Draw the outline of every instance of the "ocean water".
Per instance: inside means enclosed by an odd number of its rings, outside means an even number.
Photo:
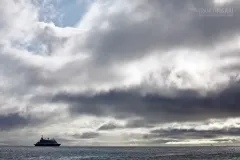
[[[240,160],[240,147],[84,147],[60,147],[54,148],[34,147],[0,147],[0,159],[3,160],[176,160],[236,160]]]

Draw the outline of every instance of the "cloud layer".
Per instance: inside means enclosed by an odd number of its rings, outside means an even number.
[[[5,138],[4,144],[14,144],[24,143],[28,145],[42,134],[57,137],[68,145],[76,145],[80,144],[89,145],[164,145],[196,143],[196,139],[204,143],[238,143],[240,91],[239,81],[240,41],[239,37],[240,17],[240,3],[236,0],[223,2],[210,0],[199,1],[195,0],[154,0],[150,1],[140,0],[135,2],[125,1],[100,0],[84,2],[76,1],[75,5],[62,0],[54,1],[50,0],[42,1],[35,0],[27,1],[2,0],[0,6],[0,25],[0,86],[0,137]],[[28,143],[17,141],[17,132],[21,137],[29,136]],[[79,7],[84,11],[74,14],[67,11],[71,5],[73,10]],[[189,123],[204,126],[200,131],[195,128],[187,128]],[[66,22],[66,16],[75,17]],[[210,128],[217,124],[223,128]],[[177,126],[171,125],[177,122]]]

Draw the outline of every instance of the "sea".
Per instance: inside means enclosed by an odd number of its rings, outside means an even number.
[[[240,147],[216,147],[212,146],[206,147],[9,147],[3,146],[5,147],[0,147],[0,159],[3,160],[240,160]]]

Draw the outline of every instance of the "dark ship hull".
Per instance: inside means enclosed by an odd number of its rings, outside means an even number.
[[[33,145],[37,146],[50,147],[58,147],[62,144],[35,144]]]
[[[50,147],[58,147],[62,144],[56,143],[58,142],[54,139],[51,139],[47,138],[49,139],[44,139],[42,135],[42,138],[36,143],[33,145],[35,146]]]

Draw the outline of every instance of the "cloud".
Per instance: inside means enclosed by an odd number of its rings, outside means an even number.
[[[238,128],[224,128],[222,129],[212,129],[206,130],[188,129],[169,129],[161,130],[163,129],[156,130],[152,130],[150,134],[144,135],[144,137],[142,138],[148,139],[161,138],[170,139],[169,141],[176,139],[179,140],[198,139],[214,139],[225,136],[233,136],[237,137],[239,135],[240,129]]]
[[[138,117],[142,117],[148,120],[154,120],[159,122],[176,121],[189,121],[202,120],[210,118],[217,118],[234,117],[238,116],[239,111],[238,107],[239,103],[238,99],[239,95],[239,81],[235,84],[231,84],[228,88],[224,89],[218,93],[209,93],[205,96],[201,96],[201,94],[194,90],[175,90],[175,95],[166,96],[164,95],[153,93],[149,93],[145,95],[141,95],[140,93],[133,89],[117,89],[104,92],[100,92],[92,95],[76,94],[78,93],[72,94],[67,92],[58,94],[53,98],[53,102],[65,103],[69,105],[70,112],[73,114],[86,114],[98,116],[112,116],[116,118],[124,118],[137,116]]]
[[[24,127],[38,125],[44,122],[44,121],[45,120],[41,119],[34,118],[30,116],[23,116],[18,113],[11,113],[7,115],[0,115],[0,130],[4,131],[7,130],[18,129]]]
[[[125,124],[125,128],[134,128],[132,129],[137,128],[151,128],[155,126],[156,125],[156,121],[146,120],[148,119],[143,118],[141,119],[128,120],[126,126]]]
[[[64,142],[72,144],[72,139],[76,138],[89,140],[97,138],[99,142],[106,144],[112,142],[130,144],[133,139],[125,133],[134,132],[140,132],[136,138],[161,124],[168,126],[173,122],[177,122],[181,124],[185,122],[201,122],[207,119],[235,117],[239,117],[239,53],[240,3],[236,0],[221,5],[209,0],[198,1],[194,0],[155,0],[124,1],[120,0],[94,1],[87,2],[86,12],[74,18],[80,17],[78,25],[61,27],[60,22],[63,15],[64,6],[65,2],[48,0],[43,2],[38,0],[30,1],[25,0],[21,1],[3,0],[0,4],[0,55],[0,110],[2,114],[0,118],[0,129],[8,131],[13,138],[17,129],[23,136],[34,129],[34,125],[38,126],[50,135],[72,135]],[[220,130],[216,131],[205,126],[209,131],[198,131],[194,129],[160,131],[169,136],[176,136],[173,141],[180,143],[181,137],[177,138],[177,133],[198,139],[205,136],[217,134],[224,136],[238,132],[233,130],[226,133]],[[228,15],[208,13],[202,13],[203,9],[213,9],[217,7],[229,8],[234,11],[232,15]],[[85,128],[95,128],[94,132],[80,132],[84,124],[80,121],[83,116],[92,123]],[[60,132],[65,124],[68,128],[69,133]],[[139,143],[149,144],[155,141],[149,138],[149,143],[141,139]],[[169,139],[159,139],[158,143],[169,143]],[[19,113],[28,108],[29,112],[23,115]],[[43,120],[42,114],[46,114],[47,118]],[[101,136],[97,131],[107,133]],[[30,136],[34,140],[34,134],[39,135],[35,132]],[[116,123],[119,119],[122,123]],[[43,123],[47,126],[39,125]],[[121,131],[121,135],[116,133]],[[9,143],[13,141],[9,139]]]
[[[90,139],[97,138],[99,135],[99,133],[95,132],[85,132],[81,134],[74,134],[73,137],[79,139]]]
[[[98,23],[91,31],[87,34],[86,47],[91,49],[90,51],[94,54],[94,58],[97,64],[99,63],[102,65],[110,63],[116,63],[120,61],[128,61],[141,58],[154,51],[162,52],[179,48],[205,49],[206,48],[213,47],[220,42],[233,37],[239,33],[239,3],[235,1],[225,6],[227,8],[233,8],[234,12],[233,16],[200,16],[198,12],[192,11],[190,6],[197,8],[215,8],[215,4],[210,1],[199,1],[182,0],[178,2],[173,0],[169,1],[151,1],[150,3],[146,1],[140,1],[136,4],[131,2],[127,5],[136,6],[130,10],[110,12],[110,11],[102,13],[101,11],[94,22]],[[148,15],[146,19],[136,20],[137,15],[141,16],[141,14]],[[97,9],[102,11],[107,6],[99,4]],[[103,24],[107,23],[109,27],[105,29],[98,28]],[[90,15],[89,18],[95,18]],[[87,13],[91,14],[92,12]]]
[[[8,43],[8,40],[18,41],[20,39],[23,41],[28,38],[31,37],[32,34],[29,33],[33,26],[35,21],[37,20],[38,14],[36,9],[35,11],[35,7],[32,4],[25,0],[21,1],[12,1],[4,0],[0,2],[0,3],[1,8],[0,17],[1,22],[0,27],[1,43]],[[17,15],[19,16],[14,16]]]
[[[117,129],[122,127],[118,125],[113,123],[107,123],[102,125],[97,129],[100,130],[112,130]]]

